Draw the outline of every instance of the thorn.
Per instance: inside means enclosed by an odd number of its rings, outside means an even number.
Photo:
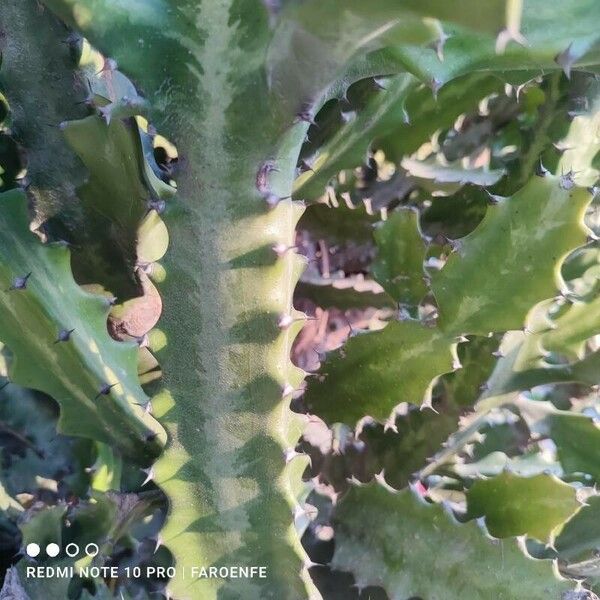
[[[589,193],[595,198],[596,196],[600,191],[600,187],[599,187],[595,185],[587,188]]]
[[[405,125],[410,125],[410,117],[405,107],[403,107],[402,110],[402,120]]]
[[[535,174],[538,176],[542,177],[546,177],[549,173],[549,172],[544,166],[540,158],[539,164],[536,169]]]
[[[19,290],[23,290],[27,288],[28,279],[29,279],[32,273],[30,272],[24,276],[14,278],[11,287],[6,291]]]
[[[149,400],[144,407],[144,410],[145,414],[152,414],[153,410],[153,407],[151,401]]]
[[[111,389],[116,386],[120,384],[117,382],[118,383],[110,384],[103,384],[94,399],[96,399],[100,396],[102,395],[106,396],[110,394]]]
[[[479,391],[481,392],[485,392],[489,390],[490,388],[489,384],[486,382],[479,386]]]
[[[295,457],[302,455],[293,448],[288,448],[284,450],[284,455],[285,463],[287,464],[292,461]]]
[[[504,29],[497,35],[495,50],[496,54],[503,54],[505,51],[507,46],[510,41],[514,41],[520,45],[525,46],[527,45],[527,41],[522,34],[518,31],[512,31],[508,29]]]
[[[313,168],[305,159],[301,159],[299,162],[299,171],[302,175],[302,173],[310,171],[314,173],[314,169]]]
[[[268,160],[263,163],[259,168],[256,175],[256,180],[255,184],[257,189],[260,193],[264,195],[269,191],[268,178],[269,174],[274,171],[279,171],[273,160]]]
[[[412,318],[409,310],[404,306],[400,303],[398,303],[398,315],[397,317],[399,321],[408,321]]]
[[[292,316],[288,314],[284,314],[279,317],[278,322],[278,327],[283,330],[288,329],[294,322],[295,321]]]
[[[496,357],[497,358],[502,358],[505,356],[503,352],[501,350],[497,350],[493,352],[492,351],[492,356]]]
[[[429,88],[430,87],[433,93],[433,97],[437,100],[438,93],[442,86],[443,86],[443,82],[435,77],[434,77],[430,80],[429,84]]]
[[[378,90],[380,90],[384,91],[387,89],[386,87],[383,83],[384,80],[382,78],[374,77],[373,80],[374,87]]]
[[[75,103],[76,106],[80,105],[84,105],[90,107],[90,108],[95,107],[94,95],[88,95],[84,100],[76,102]],[[59,124],[59,129],[63,130],[67,127],[67,122],[64,121]]]
[[[117,302],[118,298],[113,296],[111,297],[105,297],[106,303],[107,301],[108,306],[115,306]]]
[[[485,188],[484,187],[484,191],[487,195],[489,204],[493,205],[497,205],[498,204],[505,199],[504,197],[497,195],[495,195],[490,192]]]
[[[453,252],[459,252],[463,246],[463,242],[459,239],[449,239],[448,242]]]
[[[149,210],[155,210],[158,214],[162,214],[164,211],[166,207],[166,202],[163,200],[151,200],[147,202],[148,211]]]
[[[575,186],[575,182],[573,176],[574,174],[572,170],[568,170],[570,171],[565,174],[561,175],[559,181],[559,186],[564,190],[570,190]]]
[[[312,350],[316,353],[318,361],[321,363],[322,363],[326,360],[327,354],[327,353],[323,351],[319,351],[318,349],[313,347]]]
[[[305,122],[311,124],[309,125],[318,126],[314,119],[314,115],[310,112],[307,110],[306,110],[299,112],[296,116],[295,123],[301,122]]]
[[[353,329],[352,325],[348,317],[344,313],[344,317],[348,326],[349,330],[349,337],[353,337],[355,336],[357,332]]]
[[[143,348],[149,346],[149,338],[148,334],[143,334],[143,335],[136,338],[135,339],[135,340],[139,347]]]
[[[71,46],[73,46],[77,44],[82,38],[77,34],[73,32],[72,31],[65,39],[60,42],[62,43]]]
[[[158,535],[156,539],[156,544],[153,553],[154,554],[157,552],[161,545],[163,545],[163,541],[160,535]]]
[[[31,186],[31,180],[26,176],[22,177],[17,180],[17,184],[21,189],[26,190]]]
[[[571,80],[571,73],[572,67],[575,62],[577,58],[573,51],[573,44],[571,43],[565,50],[556,55],[555,61],[562,69],[567,79]]]
[[[560,142],[552,144],[555,149],[561,154],[568,150],[572,150],[575,148],[572,146],[567,146]]]
[[[147,469],[141,469],[142,472],[146,474],[146,478],[145,479],[141,485],[141,487],[143,487],[148,484],[148,483],[154,479],[155,475],[153,467],[151,467]]]
[[[433,308],[426,313],[421,316],[420,322],[425,326],[429,327],[436,324],[436,322],[439,316],[438,308]]]
[[[439,38],[430,44],[430,48],[436,52],[438,58],[442,63],[444,60],[444,49],[446,42],[451,36],[442,31]]]
[[[342,111],[341,114],[342,121],[346,124],[352,121],[356,116],[356,111],[349,110],[351,111]]]
[[[289,196],[281,197],[271,192],[267,192],[267,193],[262,195],[267,204],[269,208],[273,208],[277,206],[280,201],[292,198]]]
[[[66,342],[70,340],[71,334],[75,331],[74,327],[73,329],[67,330],[64,329],[59,332],[57,338],[54,343],[55,344],[62,342]]]
[[[110,125],[112,113],[113,109],[111,104],[108,104],[108,105],[96,108],[99,115],[103,120],[107,126]]]
[[[449,238],[439,231],[433,238],[432,238],[430,243],[435,245],[444,246],[448,244],[449,242]]]
[[[515,97],[517,102],[520,102],[521,93],[526,87],[528,83],[527,81],[526,83],[519,85],[514,88],[515,90]]]
[[[297,246],[290,246],[286,245],[283,243],[278,243],[272,247],[273,251],[280,257],[281,257],[286,254],[289,250],[293,250],[297,249]]]
[[[280,197],[275,194],[271,192],[267,192],[263,197],[267,204],[269,208],[273,208],[278,205],[280,201]]]
[[[282,397],[285,397],[290,395],[294,393],[295,390],[293,386],[292,386],[288,383],[287,383],[283,386],[282,391]]]

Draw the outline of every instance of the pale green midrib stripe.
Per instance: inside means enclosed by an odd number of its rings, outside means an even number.
[[[263,501],[252,500],[240,486],[254,483],[239,481],[239,451],[260,440],[264,451],[276,437],[280,448],[256,459],[269,464],[279,459],[284,470],[283,450],[291,443],[285,436],[271,430],[267,421],[260,427],[240,421],[228,429],[228,422],[241,399],[236,389],[236,378],[242,384],[243,361],[253,368],[256,375],[269,375],[270,347],[243,348],[233,343],[229,331],[244,318],[245,297],[263,278],[265,289],[269,284],[269,268],[251,269],[243,275],[225,267],[227,261],[236,257],[236,236],[255,236],[254,227],[262,227],[263,214],[247,221],[248,232],[231,221],[231,212],[243,197],[246,202],[263,202],[257,197],[253,178],[239,180],[240,157],[230,155],[227,143],[233,136],[224,115],[232,97],[229,76],[236,58],[231,48],[235,37],[235,25],[229,24],[229,7],[224,3],[205,3],[198,14],[197,24],[211,23],[211,28],[202,46],[189,45],[203,71],[197,93],[204,98],[200,121],[189,125],[197,138],[189,144],[189,160],[200,173],[194,180],[180,180],[182,195],[190,205],[189,215],[194,219],[179,229],[175,221],[170,224],[172,247],[166,261],[168,277],[169,265],[175,262],[192,288],[185,291],[164,286],[165,312],[164,327],[170,342],[166,355],[174,358],[186,352],[189,340],[169,336],[170,322],[183,316],[175,314],[181,293],[197,295],[196,302],[201,312],[188,315],[190,334],[196,337],[193,353],[200,362],[176,387],[186,389],[175,395],[178,428],[191,405],[199,403],[188,412],[200,415],[197,455],[191,459],[210,483],[205,487],[198,481],[191,482],[191,489],[205,497],[203,509],[220,523],[231,526],[236,532],[224,532],[219,542],[197,535],[192,550],[215,558],[239,554],[251,560],[253,551],[249,540],[256,535],[258,543],[270,545],[253,549],[258,558],[270,555],[273,564],[267,565],[273,572],[268,582],[246,583],[245,593],[247,598],[299,598],[302,557],[298,556],[295,573],[290,569],[289,558],[300,551],[299,542],[293,550],[285,531],[292,527],[292,506],[287,510],[284,523],[273,512],[280,511],[286,490],[280,490],[277,480],[282,473],[271,473],[271,480],[262,468],[261,481],[254,482]],[[193,598],[211,598],[219,587],[237,589],[236,585],[201,581],[194,589],[187,583],[174,585],[174,591],[186,589]],[[294,214],[287,208],[288,232],[272,239],[266,232],[257,237],[254,247],[259,248],[264,241],[293,245]],[[197,564],[199,559],[178,547],[178,540],[174,537],[172,547],[178,561]],[[250,298],[248,304],[268,313],[275,304],[266,290],[263,302]],[[291,309],[293,283],[288,259],[288,269],[283,307]],[[244,159],[260,164],[261,150],[253,147]],[[156,469],[168,461],[179,442],[174,440]],[[227,440],[235,433],[242,445],[234,452]],[[174,511],[185,510],[186,499],[174,498]],[[273,398],[271,411],[279,410],[284,399]],[[236,517],[223,515],[222,506],[236,510]],[[226,289],[233,280],[243,284],[239,290]],[[172,479],[163,484],[167,491],[179,485]],[[167,357],[163,360],[169,388],[169,366]],[[278,546],[283,561],[277,573]],[[192,310],[195,303],[185,302]],[[173,435],[175,429],[167,425]],[[189,446],[190,439],[182,441]]]

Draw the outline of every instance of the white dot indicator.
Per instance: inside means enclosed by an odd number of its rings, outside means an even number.
[[[26,552],[28,556],[34,558],[38,556],[40,552],[40,547],[38,544],[34,543],[29,543],[26,548]]]
[[[98,555],[99,551],[99,548],[97,544],[93,543],[90,543],[86,545],[85,550],[86,555],[90,557],[94,557]]]
[[[78,545],[74,543],[70,543],[66,546],[65,551],[68,556],[73,558],[74,557],[78,555],[80,551],[80,549]]]
[[[47,545],[46,550],[46,554],[50,557],[55,557],[59,554],[60,550],[60,547],[55,543],[51,543]]]

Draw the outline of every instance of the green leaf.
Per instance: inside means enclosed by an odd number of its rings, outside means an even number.
[[[29,229],[25,195],[17,190],[0,195],[0,244],[4,249],[0,262],[0,302],[5,316],[0,323],[0,338],[9,348],[14,356],[9,372],[10,380],[20,385],[46,392],[61,404],[59,430],[66,434],[87,437],[110,444],[137,461],[159,453],[165,435],[158,424],[144,410],[147,399],[137,380],[137,348],[134,344],[117,342],[108,337],[106,321],[110,306],[104,298],[85,292],[74,282],[69,265],[69,251],[61,244],[43,245]],[[62,333],[66,340],[58,341]]]
[[[336,569],[352,572],[359,586],[381,585],[391,600],[405,600],[412,597],[433,600],[468,598],[472,600],[489,600],[493,598],[509,600],[560,598],[570,585],[553,577],[553,564],[549,561],[537,561],[524,556],[514,541],[505,542],[489,539],[475,523],[458,524],[439,506],[427,506],[407,490],[393,495],[379,485],[352,488],[336,509],[334,523],[336,542],[332,565]],[[431,553],[435,554],[435,576],[432,576]]]
[[[439,378],[444,394],[433,401],[433,410],[420,410],[412,405],[395,419],[392,427],[386,427],[378,423],[365,423],[358,435],[359,450],[354,443],[341,443],[332,445],[332,449],[319,463],[320,456],[313,456],[313,468],[317,467],[321,476],[338,490],[348,488],[348,478],[353,476],[361,481],[366,481],[383,471],[386,482],[394,488],[401,489],[409,483],[412,476],[457,428],[461,413],[477,399],[480,386],[487,378],[494,362],[491,352],[496,348],[497,342],[490,338],[477,338],[458,345],[458,355],[462,368]]]
[[[581,505],[576,496],[576,489],[549,475],[541,474],[531,477],[523,477],[507,472],[488,479],[475,481],[467,493],[467,510],[470,517],[485,517],[486,525],[491,535],[499,538],[512,537],[526,534],[544,542],[552,542],[562,525],[577,512]]]
[[[561,5],[561,14],[569,17],[557,19],[556,7],[542,0],[530,0],[523,3],[523,10],[521,30],[526,41],[519,44],[510,42],[503,52],[498,52],[498,42],[494,37],[459,28],[447,27],[445,32],[450,36],[444,46],[444,60],[440,61],[434,49],[406,45],[393,48],[394,56],[406,69],[425,83],[438,87],[461,75],[475,71],[492,70],[504,75],[511,72],[530,71],[532,75],[540,72],[562,68],[565,72],[598,64],[599,58],[597,43],[600,37],[590,21],[600,16],[600,7],[592,0],[569,0]]]
[[[591,496],[586,499],[585,504],[572,519],[567,522],[555,541],[554,546],[560,558],[570,563],[577,562],[596,556],[597,549],[600,545],[600,496]]]
[[[98,116],[91,116],[84,119],[64,123],[62,128],[66,141],[81,160],[89,173],[87,181],[77,191],[82,205],[86,226],[79,230],[73,230],[70,237],[75,247],[81,249],[74,252],[73,271],[80,284],[99,283],[122,298],[136,295],[138,284],[132,279],[138,257],[138,230],[148,210],[148,203],[151,197],[145,182],[144,165],[139,132],[133,119],[111,119],[109,126]],[[129,280],[128,285],[123,283],[126,276]]]
[[[400,210],[390,214],[385,222],[376,230],[374,235],[378,248],[378,255],[372,266],[373,276],[399,304],[418,305],[428,291],[424,281],[424,263],[426,252],[426,245],[419,227],[419,216],[416,211],[408,210]]]
[[[441,234],[450,240],[463,237],[475,229],[482,220],[487,210],[489,199],[483,189],[473,186],[466,186],[452,196],[446,197],[432,197],[430,206],[423,209],[420,220],[422,229],[427,236],[434,238],[437,234]]]
[[[322,194],[328,182],[342,169],[356,167],[364,162],[369,146],[374,139],[405,123],[408,118],[404,105],[409,95],[415,88],[415,79],[405,73],[395,77],[388,82],[385,90],[374,96],[364,109],[360,111],[356,117],[341,127],[331,139],[319,149],[318,155],[311,163],[311,169],[299,176],[294,183],[294,196],[301,199],[313,200]]]
[[[560,314],[552,320],[552,327],[541,335],[540,345],[545,351],[560,352],[571,358],[582,358],[584,354],[584,347],[587,340],[600,333],[600,297],[596,297],[587,302],[583,301],[575,301]]]
[[[404,0],[401,4],[388,0],[381,0],[367,8],[360,0],[347,0],[341,10],[338,2],[330,0],[312,0],[299,5],[289,5],[269,47],[269,73],[275,83],[274,92],[282,97],[287,96],[296,103],[291,110],[298,110],[302,102],[309,103],[317,100],[333,79],[341,75],[345,64],[359,51],[363,53],[387,46],[408,45],[423,46],[443,38],[443,27],[435,19],[442,19],[481,31],[497,33],[507,25],[509,3],[505,0],[490,0],[484,9],[473,0],[461,0],[461,10],[449,10],[437,1]],[[472,11],[478,14],[473,19]]]
[[[308,409],[329,423],[342,422],[353,425],[366,414],[378,420],[386,420],[395,406],[402,402],[420,405],[429,404],[433,379],[443,373],[451,371],[455,362],[455,345],[436,329],[428,328],[415,321],[393,321],[380,331],[363,333],[350,338],[343,348],[335,351],[328,356],[319,373],[319,377],[310,379],[304,397]]]
[[[52,507],[46,507],[39,510],[32,509],[20,515],[19,525],[22,535],[22,543],[25,548],[30,543],[35,543],[45,549],[49,543],[55,543],[62,547],[62,533],[63,521],[66,510],[66,506],[57,505]],[[53,561],[43,551],[39,560]]]
[[[340,170],[355,167],[363,163],[370,146],[383,147],[389,160],[399,160],[405,154],[413,153],[437,130],[451,125],[459,115],[475,108],[480,100],[487,95],[500,90],[503,84],[498,78],[483,74],[474,74],[451,83],[441,91],[438,99],[434,98],[429,89],[416,85],[414,79],[402,74],[387,80],[384,89],[373,95],[364,108],[358,110],[356,117],[347,121],[319,148],[315,157],[311,162],[311,169],[297,178],[294,187],[294,196],[310,201],[321,195],[326,185]]]
[[[399,163],[403,157],[414,153],[438,131],[449,128],[461,114],[474,112],[483,98],[502,91],[504,84],[496,75],[476,72],[453,80],[443,87],[435,97],[428,86],[417,87],[406,100],[405,109],[410,122],[400,129],[390,127],[376,143],[384,149],[387,158]]]
[[[385,430],[384,426],[377,424],[364,427],[358,438],[368,446],[361,454],[370,454],[373,476],[383,471],[386,483],[396,489],[402,489],[408,485],[413,476],[439,447],[451,432],[456,430],[458,424],[460,409],[451,403],[435,403],[433,406],[436,411],[413,409],[395,419],[394,428]]]
[[[516,194],[489,207],[484,219],[474,231],[459,241],[457,251],[452,254],[443,269],[432,276],[432,287],[439,306],[440,326],[446,331],[456,334],[470,333],[484,335],[492,331],[503,331],[521,328],[532,305],[555,294],[561,286],[560,267],[566,255],[586,241],[586,229],[583,223],[585,211],[591,199],[590,194],[581,188],[566,189],[560,177],[535,177]]]
[[[470,337],[467,342],[458,345],[458,357],[462,368],[442,377],[441,381],[450,402],[458,406],[472,406],[481,393],[481,388],[489,377],[496,362],[493,352],[497,349],[497,340],[493,337]]]
[[[549,435],[556,445],[558,457],[565,472],[586,474],[592,477],[594,481],[600,481],[600,430],[591,418],[570,413],[558,413],[548,416]]]
[[[90,441],[57,434],[58,408],[51,399],[12,383],[4,386],[0,393],[0,434],[2,441],[2,468],[0,476],[3,485],[12,496],[23,493],[38,494],[40,487],[39,478],[56,481],[60,498],[87,493],[89,478],[83,471],[92,461],[92,451]]]

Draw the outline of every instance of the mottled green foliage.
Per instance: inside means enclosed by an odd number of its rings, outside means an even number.
[[[411,211],[403,210],[392,213],[374,235],[378,248],[378,256],[372,267],[373,276],[396,302],[402,305],[418,305],[428,290],[424,280],[424,263],[426,251],[426,245],[419,228],[418,213]]]
[[[133,459],[155,455],[167,437],[165,452],[146,473],[169,497],[169,514],[161,536],[179,569],[166,592],[177,599],[234,598],[291,600],[317,596],[299,538],[310,518],[302,476],[308,460],[293,453],[305,419],[288,410],[305,374],[290,362],[291,345],[305,318],[292,307],[293,290],[305,262],[295,253],[295,230],[302,208],[289,197],[315,199],[339,169],[358,167],[373,140],[396,150],[395,160],[414,173],[424,156],[406,157],[480,99],[503,87],[488,71],[519,83],[544,70],[597,64],[597,5],[591,0],[570,0],[558,11],[543,0],[527,1],[521,24],[521,2],[512,0],[441,2],[437,0],[380,1],[375,3],[310,0],[302,3],[212,2],[143,0],[116,4],[109,0],[45,0],[45,4],[117,62],[130,81],[108,64],[82,60],[81,71],[90,78],[92,116],[63,125],[64,136],[33,140],[29,148],[54,164],[53,151],[70,159],[51,192],[70,184],[67,196],[82,206],[93,227],[81,237],[91,264],[79,263],[80,280],[115,287],[136,288],[142,267],[159,283],[165,315],[147,340],[164,373],[164,386],[148,404],[137,377],[150,386],[160,370],[149,350],[111,341],[106,332],[107,303],[74,285],[65,248],[43,246],[30,231],[22,192],[1,197],[10,210],[0,222],[6,319],[0,325],[0,334],[15,356],[10,375],[18,383],[47,391],[62,404],[61,429],[109,444]],[[380,254],[374,273],[393,299],[412,308],[392,315],[383,330],[357,334],[325,360],[300,402],[327,421],[354,424],[367,415],[384,422],[399,403],[430,405],[435,380],[459,367],[454,350],[464,335],[519,330],[532,320],[531,308],[563,287],[559,269],[566,255],[585,242],[584,214],[592,198],[567,171],[537,178],[491,207],[473,231],[454,243],[431,243],[432,263],[428,263],[416,213],[397,210],[375,235]],[[492,544],[473,523],[457,526],[436,507],[421,506],[407,491],[395,496],[376,486],[350,490],[337,512],[334,566],[353,571],[359,585],[382,584],[391,598],[509,598],[558,596],[567,586],[551,577],[551,564],[529,561],[511,544]],[[500,364],[489,383],[514,400],[542,371],[560,381],[592,381],[595,363],[581,335],[575,342],[568,324],[558,325],[554,337],[535,327],[532,335],[548,344]],[[373,94],[355,120],[338,127],[314,153],[314,167],[294,183],[302,144],[317,111],[328,99],[341,97],[354,81],[389,75],[387,91]],[[463,182],[493,186],[504,167],[466,170],[430,161],[410,185],[451,194]],[[171,242],[167,255],[165,226],[147,203],[171,197],[170,168],[160,169],[155,161],[151,129],[134,116],[142,111],[178,147],[177,199],[164,215]],[[304,223],[371,244],[373,215],[317,206]],[[256,564],[269,566],[266,580],[184,579],[184,569],[201,561],[206,565]],[[450,424],[473,401],[481,372],[448,375],[438,389],[445,393]],[[121,458],[101,451],[97,464],[109,472],[91,483],[99,489],[118,484]],[[42,60],[59,54],[54,34],[38,45],[53,50],[36,59],[36,68],[60,72],[63,83],[70,72]],[[60,198],[44,213],[40,176],[29,193],[39,214],[59,214]],[[554,513],[539,530],[528,522],[523,530],[545,537],[558,519]],[[123,520],[111,509],[101,516],[112,524],[109,534],[117,538]],[[431,578],[431,547],[439,550],[441,578]],[[414,444],[427,446],[429,419],[424,418]],[[541,349],[553,346],[556,367],[539,362]],[[461,502],[460,473],[450,472],[457,501]],[[481,424],[476,419],[462,441],[474,441]],[[412,466],[398,469],[397,485],[405,485]],[[63,342],[53,342],[67,326],[75,330]],[[559,354],[566,347],[575,363],[567,366]],[[134,310],[129,303],[116,311],[115,320]],[[34,110],[15,93],[14,107]],[[399,134],[410,132],[404,143],[392,139],[400,121]],[[515,383],[515,371],[522,367],[528,378]],[[490,390],[489,405],[505,405]],[[145,409],[161,421],[166,436]],[[96,247],[95,232],[106,233]],[[416,127],[404,122],[406,110]],[[592,157],[594,139],[585,146]]]
[[[456,252],[452,254],[444,268],[432,278],[432,287],[440,309],[440,326],[447,331],[484,335],[492,331],[503,331],[521,328],[532,305],[555,294],[561,285],[559,270],[565,255],[586,241],[586,231],[583,225],[583,214],[592,197],[587,191],[578,188],[564,189],[560,177],[535,177],[515,195],[489,207],[485,218],[475,231],[460,240]],[[486,268],[481,268],[483,259]]]
[[[551,476],[539,475],[532,477],[522,477],[506,472],[489,479],[476,481],[467,493],[468,514],[472,517],[485,517],[485,523],[491,535],[500,538],[517,536],[527,534],[541,541],[547,542],[553,540],[558,530],[581,506],[576,497],[576,489]]]
[[[134,345],[116,342],[107,335],[106,322],[110,306],[106,299],[84,291],[74,282],[69,265],[69,250],[62,244],[45,245],[30,231],[25,194],[14,190],[0,195],[0,242],[4,249],[0,264],[0,298],[4,314],[0,328],[0,339],[8,346],[13,356],[9,371],[10,380],[20,385],[44,391],[56,399],[61,406],[60,428],[63,433],[86,436],[113,444],[130,457],[140,459],[157,454],[164,440],[160,427],[144,410],[147,399],[137,380],[137,350]]]
[[[549,435],[557,445],[557,451],[559,459],[566,472],[586,474],[596,481],[600,480],[600,454],[599,450],[600,430],[592,420],[583,416],[559,413],[549,416]]]
[[[86,494],[90,479],[83,471],[92,461],[93,452],[89,440],[72,438],[57,433],[58,410],[54,402],[43,395],[13,384],[6,385],[0,392],[0,438],[2,445],[2,463],[0,478],[5,489],[12,496],[23,493],[36,494],[46,485],[56,485],[58,498],[64,498],[74,494],[78,496]]]
[[[373,583],[383,586],[391,600],[404,600],[410,596],[438,600],[466,597],[478,600],[497,598],[521,600],[525,589],[531,598],[560,597],[561,593],[569,589],[569,583],[553,580],[551,561],[538,561],[525,558],[514,541],[500,542],[487,538],[474,522],[459,525],[439,506],[428,506],[408,490],[394,495],[379,486],[354,487],[340,504],[334,523],[337,532],[336,547],[332,563],[335,568],[352,571],[361,586]],[[431,554],[435,554],[435,577],[431,571]]]
[[[343,421],[353,426],[361,417],[368,415],[379,420],[386,420],[394,407],[402,402],[417,404],[430,401],[432,378],[452,370],[454,361],[454,345],[438,331],[414,321],[395,321],[390,323],[381,331],[358,334],[350,339],[342,348],[332,353],[323,364],[318,378],[311,378],[304,398],[309,410],[329,422]]]

